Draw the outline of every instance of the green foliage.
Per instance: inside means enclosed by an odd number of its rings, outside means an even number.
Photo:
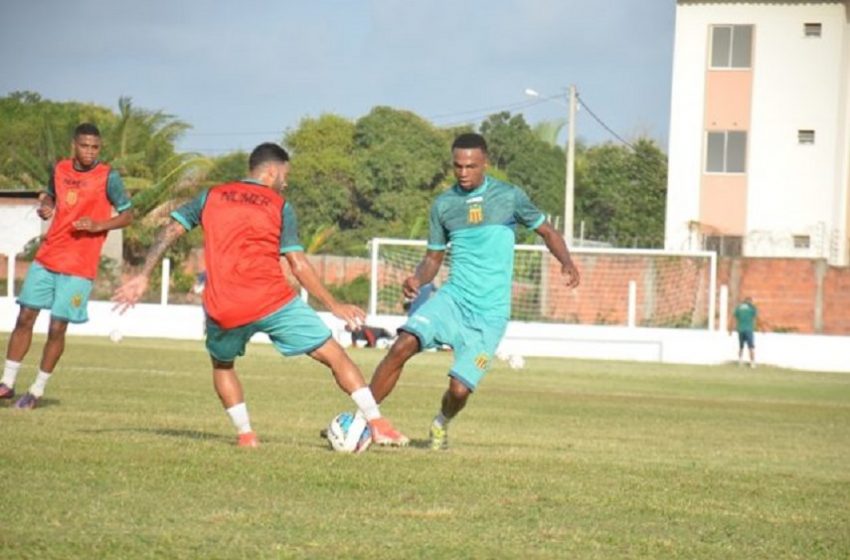
[[[334,224],[343,231],[358,227],[360,221],[359,208],[354,204],[357,169],[354,154],[354,124],[339,116],[327,114],[315,119],[303,119],[296,130],[287,133],[284,143],[291,152],[293,160],[286,197],[291,201],[296,211],[301,232],[320,232]],[[324,240],[327,248],[335,248],[336,236]]]
[[[439,129],[412,112],[379,106],[355,121],[331,114],[304,119],[282,139],[294,158],[286,196],[296,209],[301,239],[315,251],[345,255],[367,255],[367,241],[374,237],[426,238],[429,208],[436,195],[453,183],[450,146],[456,134],[469,131],[469,127]],[[0,188],[43,188],[53,162],[69,154],[72,129],[81,121],[93,121],[104,134],[103,158],[120,170],[133,197],[137,220],[125,231],[125,257],[138,265],[158,228],[167,221],[170,210],[202,189],[246,176],[248,155],[241,151],[215,158],[175,151],[175,142],[190,126],[171,115],[134,106],[130,97],[119,98],[117,112],[92,104],[48,101],[31,92],[16,92],[0,99]],[[586,148],[577,146],[576,171],[575,223],[585,222],[585,237],[627,246],[656,246],[663,235],[666,180],[666,157],[650,139],[639,139],[632,149],[608,144]],[[521,114],[500,113],[489,116],[479,127],[490,147],[490,175],[520,185],[542,211],[556,218],[564,214],[565,152],[556,140],[564,122],[552,120],[530,128]],[[169,254],[178,265],[190,249],[200,245],[199,233],[182,238]],[[518,229],[520,243],[540,243],[535,233]]]
[[[368,276],[364,274],[359,276],[347,283],[329,285],[328,289],[338,301],[357,305],[364,308],[369,304],[370,282]]]
[[[576,223],[583,221],[585,226],[585,236],[590,239],[609,240],[620,246],[658,246],[664,235],[664,214],[666,201],[667,161],[663,153],[650,139],[639,139],[634,145],[636,149],[608,143],[583,150],[577,158],[576,173]]]
[[[450,166],[449,155],[451,138],[415,114],[386,107],[377,107],[356,123],[354,138],[358,171],[356,187],[356,200],[362,214],[361,222],[372,235],[399,237],[406,235],[417,217],[427,212],[434,195],[449,173]]]

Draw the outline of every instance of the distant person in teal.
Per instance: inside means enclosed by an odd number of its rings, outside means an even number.
[[[733,314],[735,321],[735,330],[737,331],[739,343],[738,364],[742,365],[743,351],[745,344],[748,348],[750,361],[749,364],[751,368],[756,368],[755,355],[754,332],[758,312],[750,297],[746,297],[735,309]]]
[[[458,136],[451,147],[456,184],[438,196],[431,207],[427,252],[414,273],[403,282],[403,296],[414,301],[436,276],[443,262],[447,248],[451,242],[451,266],[448,280],[433,295],[411,314],[399,331],[398,337],[375,371],[370,384],[376,400],[380,402],[393,390],[407,361],[418,352],[446,344],[454,350],[454,361],[449,372],[449,386],[442,398],[441,406],[430,427],[430,448],[437,450],[448,448],[447,428],[449,423],[465,406],[469,397],[489,369],[495,352],[505,332],[510,315],[512,278],[517,225],[525,226],[540,235],[548,249],[561,265],[560,271],[566,285],[572,288],[579,285],[580,274],[573,262],[563,236],[547,223],[544,215],[530,200],[521,188],[486,175],[488,162],[486,140],[478,134],[466,133]]]

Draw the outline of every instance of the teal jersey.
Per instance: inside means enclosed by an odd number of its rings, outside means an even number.
[[[517,186],[486,176],[484,183],[473,191],[466,192],[457,185],[438,196],[431,208],[429,236],[427,246],[429,250],[444,251],[451,242],[451,261],[449,279],[440,289],[452,294],[459,304],[477,314],[506,318],[510,316],[511,292],[517,223],[534,230],[544,223],[546,217],[529,199],[525,192]]]
[[[284,254],[290,252],[305,251],[299,239],[297,221],[295,210],[287,200],[282,209],[282,225],[280,239],[280,253]],[[205,189],[193,199],[171,212],[171,217],[189,231],[200,224],[203,210],[209,191]],[[242,182],[260,184],[250,179],[243,179]]]
[[[755,306],[745,302],[737,306],[734,311],[734,315],[736,322],[736,330],[739,332],[751,332],[754,330],[755,320],[757,316],[757,310]]]
[[[132,207],[131,201],[119,172],[114,169],[110,169],[107,181],[107,197],[114,209],[119,213],[124,212]],[[55,199],[56,195],[53,172],[51,173],[46,190],[47,194]]]

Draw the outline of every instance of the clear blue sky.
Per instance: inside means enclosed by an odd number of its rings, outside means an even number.
[[[587,105],[621,136],[651,135],[667,150],[675,2],[671,0],[261,0],[211,1],[37,0],[0,3],[0,96],[18,90],[34,90],[47,99],[90,101],[116,109],[119,96],[129,95],[137,106],[171,113],[194,127],[180,143],[180,148],[214,154],[251,147],[264,140],[280,140],[284,130],[296,127],[302,118],[329,112],[356,119],[378,104],[410,110],[440,125],[474,122],[503,107],[524,114],[530,123],[566,116],[566,106],[552,101],[535,102],[523,93],[529,87],[547,96],[565,93],[567,84],[574,83]],[[612,139],[585,111],[577,117],[578,136],[591,144]]]

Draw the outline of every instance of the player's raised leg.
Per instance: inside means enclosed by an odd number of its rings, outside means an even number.
[[[366,418],[372,431],[372,436],[374,444],[389,446],[406,446],[409,442],[409,438],[394,428],[391,422],[382,416],[375,398],[359,369],[336,341],[329,338],[324,344],[308,354],[312,357],[330,368],[339,387],[349,395]]]
[[[370,382],[370,387],[377,402],[381,403],[393,390],[399,379],[406,362],[419,351],[419,341],[417,337],[406,331],[400,331],[398,337],[377,367]]]

